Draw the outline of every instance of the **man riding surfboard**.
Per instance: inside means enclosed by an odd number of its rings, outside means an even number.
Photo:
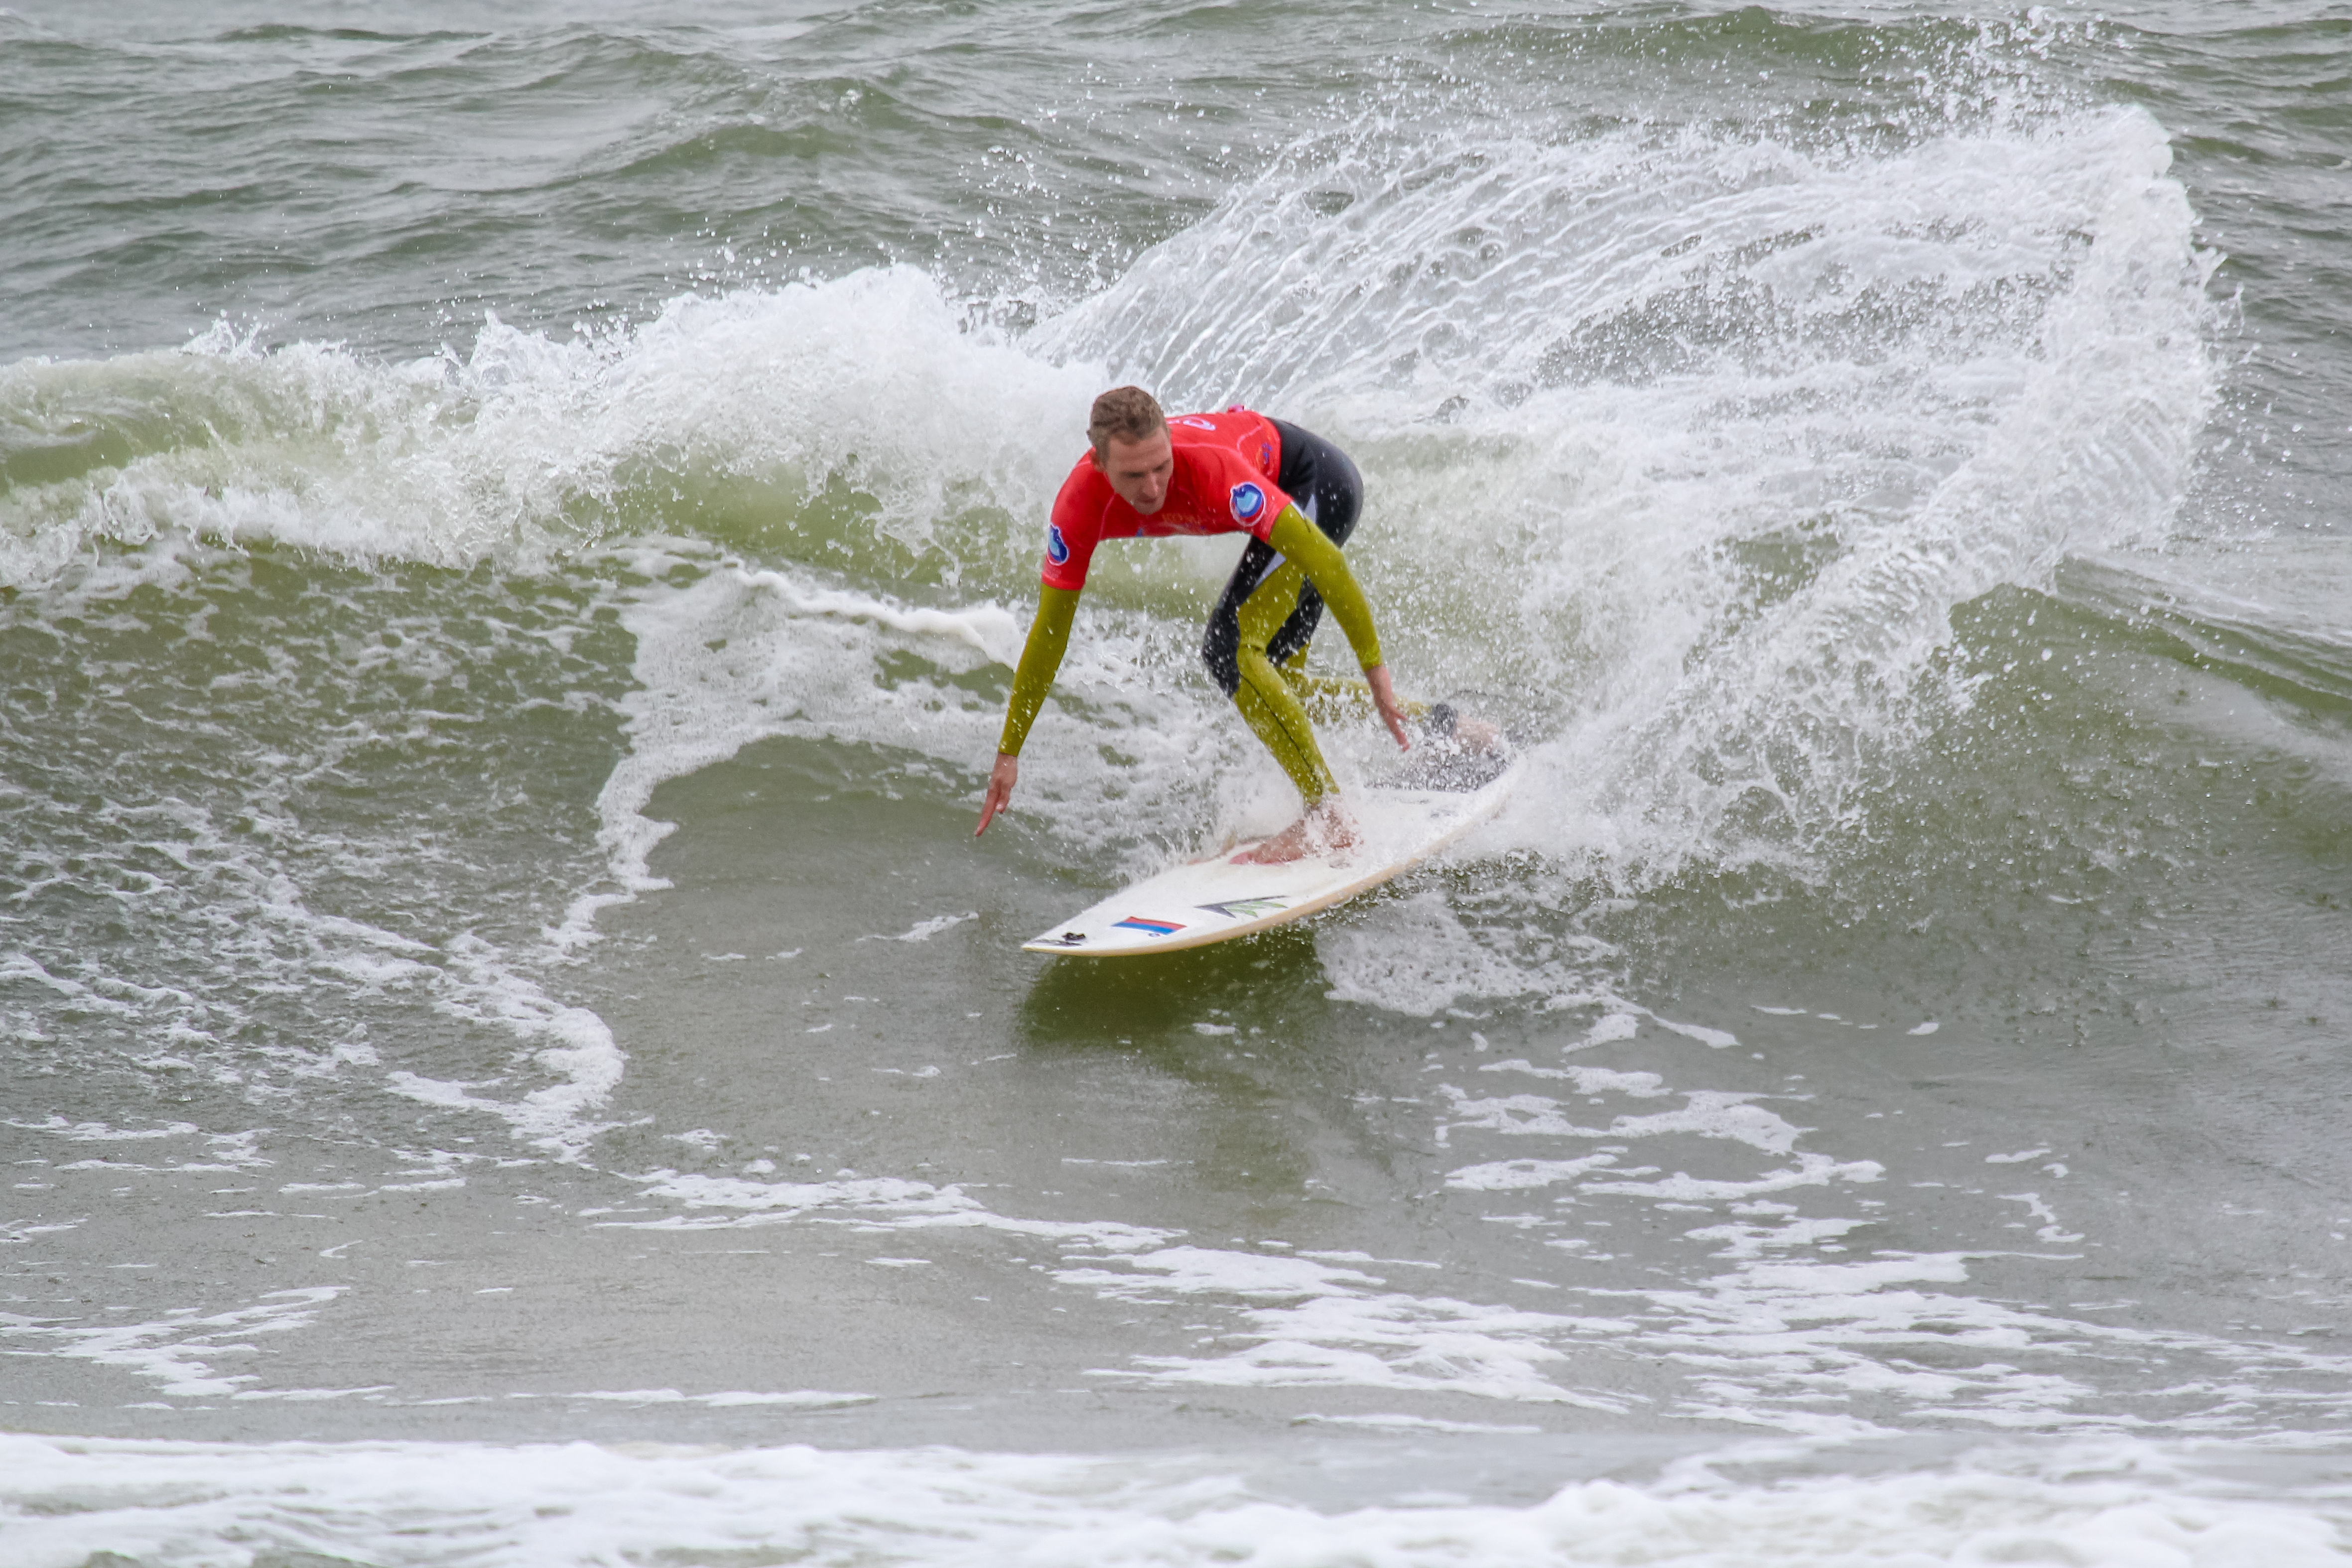
[[[1328,605],[1350,642],[1373,705],[1402,749],[1409,746],[1405,718],[1381,656],[1368,602],[1340,552],[1361,510],[1361,481],[1353,463],[1333,445],[1300,428],[1243,408],[1169,418],[1150,394],[1131,385],[1108,391],[1095,401],[1089,419],[1090,447],[1061,486],[1049,521],[1040,605],[1021,658],[976,836],[1007,805],[1018,777],[1018,754],[1059,668],[1094,550],[1102,539],[1244,532],[1252,536],[1210,619],[1202,652],[1211,672],[1299,791],[1306,809],[1299,820],[1253,850],[1250,858],[1275,864],[1351,843],[1352,829],[1307,718],[1305,700],[1330,693],[1302,670],[1307,646]]]

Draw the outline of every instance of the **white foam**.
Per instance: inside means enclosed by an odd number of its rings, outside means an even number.
[[[1108,1296],[1127,1299],[1160,1299],[1165,1292],[1227,1295],[1244,1299],[1282,1298],[1325,1295],[1378,1282],[1373,1276],[1301,1257],[1276,1257],[1184,1246],[1141,1253],[1121,1259],[1129,1273],[1090,1268],[1065,1269],[1056,1276],[1066,1283],[1091,1287]]]
[[[1776,1154],[1787,1154],[1803,1131],[1754,1101],[1766,1097],[1748,1092],[1708,1090],[1684,1091],[1687,1104],[1680,1110],[1613,1118],[1606,1128],[1587,1128],[1579,1124],[1551,1098],[1530,1094],[1475,1098],[1451,1084],[1440,1084],[1437,1090],[1450,1100],[1453,1116],[1444,1129],[1448,1135],[1458,1130],[1475,1129],[1520,1135],[1599,1137],[1642,1137],[1677,1132],[1735,1141]]]
[[[1448,1187],[1478,1191],[1505,1191],[1538,1188],[1565,1182],[1615,1163],[1618,1156],[1608,1152],[1570,1160],[1523,1159],[1483,1163],[1459,1168],[1446,1174]]]
[[[1633,1012],[1618,1011],[1608,1014],[1595,1022],[1588,1030],[1581,1044],[1587,1047],[1635,1037],[1639,1027],[1639,1019]]]
[[[644,1184],[644,1197],[674,1201],[685,1209],[730,1212],[666,1215],[651,1220],[603,1220],[604,1225],[625,1228],[676,1230],[744,1227],[823,1218],[851,1221],[865,1229],[903,1231],[976,1229],[1065,1242],[1072,1247],[1118,1253],[1158,1246],[1171,1238],[1169,1232],[1116,1222],[1046,1221],[997,1214],[953,1184],[942,1186],[898,1178],[848,1178],[818,1183],[772,1182],[661,1171],[631,1178]]]
[[[896,935],[869,935],[859,940],[877,940],[908,942],[924,942],[941,931],[978,918],[978,911],[968,911],[963,913],[938,916],[919,921],[906,931]]]
[[[175,1122],[153,1129],[118,1129],[100,1122],[68,1123],[62,1116],[53,1115],[40,1122],[12,1121],[5,1124],[21,1131],[51,1134],[73,1142],[143,1143],[152,1140],[199,1136],[205,1145],[203,1156],[173,1163],[149,1163],[111,1156],[82,1159],[56,1164],[58,1171],[100,1170],[145,1173],[251,1173],[270,1167],[275,1162],[259,1152],[260,1130],[250,1129],[232,1133],[202,1134],[194,1123]]]
[[[2168,1417],[2177,1430],[2257,1431],[2268,1419],[2226,1391],[2289,1378],[2309,1409],[2352,1409],[2352,1360],[2279,1344],[2095,1321],[2070,1310],[1990,1297],[1969,1282],[1990,1254],[1874,1248],[1881,1206],[1857,1196],[1885,1176],[1878,1162],[1801,1147],[1808,1134],[1746,1091],[1680,1090],[1682,1108],[1662,1112],[1587,1116],[1541,1094],[1474,1095],[1443,1084],[1437,1128],[1445,1145],[1485,1145],[1492,1140],[1557,1142],[1564,1150],[1462,1164],[1446,1180],[1456,1194],[1496,1193],[1502,1203],[1478,1217],[1511,1226],[1560,1259],[1533,1281],[1593,1299],[1631,1321],[1605,1336],[1572,1317],[1519,1326],[1500,1337],[1556,1351],[1569,1364],[1591,1354],[1664,1359],[1694,1370],[1662,1408],[1686,1418],[1732,1420],[1801,1434],[1864,1433],[1893,1411],[1904,1421],[1971,1422],[2022,1430],[2063,1431],[2135,1423],[2145,1388],[2120,1398],[2103,1369],[2116,1359],[2177,1368],[2164,1397],[2186,1402]],[[1251,1313],[1252,1334],[1289,1348],[1280,1354],[1230,1353],[1160,1368],[1159,1374],[1213,1380],[1395,1383],[1390,1361],[1413,1359],[1402,1348],[1369,1355],[1352,1321],[1361,1289],[1337,1289],[1284,1310],[1287,1321]],[[1594,1276],[1613,1226],[1672,1225],[1685,1211],[1700,1216],[1681,1237],[1708,1246],[1727,1268],[1687,1284]],[[2037,1191],[1987,1200],[1978,1224],[1985,1236],[2018,1231],[2021,1261],[2060,1262],[2084,1240]],[[1654,1075],[1503,1062],[1486,1069],[1570,1083],[1597,1095],[1653,1099],[1664,1089]],[[1703,1175],[1676,1168],[1666,1152],[1693,1139],[1712,1146]],[[1474,1359],[1465,1388],[1507,1387]],[[1554,1190],[1550,1209],[1523,1214],[1524,1192]]]
[[[227,1562],[299,1554],[370,1561],[414,1559],[418,1541],[461,1536],[478,1558],[563,1568],[624,1560],[784,1555],[827,1568],[877,1562],[941,1565],[981,1562],[1166,1568],[1220,1563],[1576,1564],[1731,1568],[1767,1560],[1834,1568],[1885,1563],[2064,1563],[2071,1568],[2316,1568],[2342,1561],[2344,1502],[2324,1489],[2221,1481],[2150,1444],[1976,1451],[1945,1463],[1738,1485],[1695,1459],[1655,1481],[1573,1480],[1538,1502],[1311,1507],[1268,1495],[1216,1460],[1187,1455],[1084,1458],[933,1449],[836,1453],[799,1447],[728,1450],[419,1443],[221,1445],[54,1438],[0,1435],[0,1501],[8,1508],[11,1561],[24,1568],[75,1568],[100,1550],[152,1562]],[[1729,1469],[1748,1456],[1736,1449],[1714,1461]]]
[[[1836,1182],[1865,1184],[1881,1180],[1885,1168],[1874,1160],[1838,1162],[1828,1154],[1802,1151],[1795,1155],[1795,1164],[1742,1179],[1697,1179],[1681,1172],[1650,1182],[1622,1181],[1584,1183],[1580,1190],[1591,1193],[1612,1193],[1684,1202],[1711,1203],[1753,1198],[1765,1194],[1787,1192],[1798,1188],[1824,1186]]]
[[[1327,921],[1316,931],[1317,953],[1332,985],[1326,994],[1331,1000],[1371,1005],[1412,1016],[1433,1016],[1462,996],[1505,997],[1534,993],[1553,996],[1580,991],[1580,984],[1566,963],[1528,964],[1491,946],[1465,926],[1444,893],[1432,889],[1382,901],[1342,920]]]
[[[75,1142],[122,1142],[187,1136],[199,1131],[194,1123],[173,1122],[158,1128],[118,1129],[102,1122],[87,1121],[70,1124],[62,1115],[54,1114],[38,1122],[10,1120],[5,1124],[19,1131],[46,1132]],[[18,960],[34,969],[38,969],[26,955],[16,955]]]
[[[532,1395],[541,1398],[576,1398],[640,1405],[696,1404],[713,1408],[732,1408],[747,1406],[776,1406],[791,1408],[839,1408],[871,1403],[877,1397],[871,1394],[803,1390],[782,1392],[726,1391],[691,1395],[667,1387],[623,1391],[586,1391],[569,1394]]]
[[[136,961],[146,973],[207,976],[204,986],[150,983],[106,969],[102,953],[10,954],[6,974],[55,994],[62,1005],[104,1015],[122,1027],[128,1060],[149,1074],[194,1073],[254,1100],[290,1095],[301,1081],[384,1068],[359,1018],[384,994],[420,995],[442,1013],[516,1037],[531,1049],[531,1065],[555,1080],[507,1100],[395,1064],[383,1079],[391,1089],[436,1104],[485,1110],[507,1120],[530,1142],[572,1160],[597,1129],[586,1117],[618,1083],[623,1058],[599,1018],[553,1000],[513,956],[478,936],[462,932],[439,946],[397,929],[312,909],[305,881],[350,868],[310,858],[299,833],[245,831],[222,817],[283,810],[278,803],[247,795],[231,809],[176,798],[132,799],[105,806],[125,860],[162,855],[186,873],[186,882],[137,911],[149,940]],[[260,996],[334,996],[355,1005],[334,1034],[270,1042],[247,1051],[226,1047]],[[211,1135],[208,1159],[172,1169],[267,1163],[249,1131]],[[108,1157],[124,1169],[163,1169]],[[363,857],[380,847],[351,846],[348,852]],[[335,745],[360,743],[364,726]]]
[[[1351,1415],[1311,1414],[1294,1418],[1294,1425],[1325,1425],[1357,1427],[1379,1431],[1427,1432],[1458,1434],[1533,1435],[1541,1432],[1540,1426],[1456,1421],[1402,1414]]]
[[[505,1120],[528,1142],[572,1163],[583,1159],[586,1145],[604,1126],[585,1118],[606,1100],[623,1078],[626,1059],[607,1026],[592,1010],[556,1002],[536,983],[518,973],[505,954],[481,939],[466,934],[447,944],[447,965],[458,982],[436,999],[442,1010],[467,1020],[499,1025],[537,1048],[530,1059],[557,1080],[510,1100],[478,1095],[467,1085],[434,1079],[404,1069],[386,1076],[391,1089],[426,1103],[484,1111]]]
[[[1601,1068],[1572,1067],[1564,1069],[1540,1068],[1525,1060],[1517,1058],[1480,1066],[1481,1072],[1516,1072],[1533,1077],[1567,1080],[1580,1093],[1591,1096],[1612,1092],[1622,1093],[1633,1098],[1655,1098],[1671,1092],[1659,1074],[1644,1071],[1622,1071]]]
[[[214,1364],[223,1357],[253,1354],[255,1347],[244,1342],[255,1335],[287,1332],[310,1325],[320,1308],[341,1295],[343,1287],[321,1286],[268,1292],[251,1305],[203,1316],[186,1312],[147,1322],[91,1325],[77,1322],[48,1322],[0,1313],[0,1336],[19,1345],[40,1345],[44,1353],[117,1369],[158,1384],[161,1393],[176,1397],[298,1398],[338,1397],[368,1390],[268,1391],[246,1387],[259,1381],[257,1373],[219,1372]]]

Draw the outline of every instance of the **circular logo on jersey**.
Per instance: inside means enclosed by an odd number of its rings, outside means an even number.
[[[1049,525],[1046,545],[1046,554],[1052,563],[1058,565],[1066,563],[1069,558],[1070,551],[1057,525]]]
[[[1230,496],[1231,513],[1236,521],[1245,524],[1253,522],[1263,512],[1266,499],[1265,492],[1256,483],[1245,481],[1234,487]]]

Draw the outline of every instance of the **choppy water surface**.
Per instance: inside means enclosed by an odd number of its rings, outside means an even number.
[[[21,5],[0,22],[0,1557],[14,1563],[2338,1563],[2352,1552],[2352,1145],[2343,1134],[2352,995],[2352,367],[2338,325],[2352,275],[2352,9],[2315,3],[2066,10],[1314,4],[1286,6],[787,6],[608,12]],[[1100,386],[1135,378],[1182,406],[1249,402],[1341,440],[1369,476],[1359,560],[1404,685],[1484,694],[1532,758],[1513,807],[1447,862],[1297,929],[1110,973],[1016,951],[1059,912],[1292,804],[1191,652],[1233,544],[1137,546],[1104,562],[1007,825],[968,837],[1033,592],[1039,521]],[[1351,778],[1379,761],[1369,730],[1333,747]]]

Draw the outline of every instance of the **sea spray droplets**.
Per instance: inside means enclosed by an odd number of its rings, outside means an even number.
[[[1369,520],[1351,547],[1385,612],[1383,634],[1408,681],[1517,694],[1501,704],[1554,742],[1534,750],[1535,777],[1495,834],[1632,894],[1700,864],[1809,878],[1868,821],[1886,768],[1955,700],[1935,673],[1951,608],[2003,584],[2043,583],[2065,552],[2162,537],[2210,396],[2200,258],[2162,128],[2138,111],[2070,111],[1932,133],[1876,152],[1804,150],[1746,133],[1622,132],[1545,143],[1475,122],[1406,138],[1376,126],[1316,144],[1139,261],[1113,289],[1043,326],[1031,341],[1049,352],[1103,358],[1181,403],[1259,402],[1341,439],[1368,473]],[[1591,984],[1515,937],[1483,960],[1519,973],[1472,979],[1481,964],[1447,964],[1478,994],[1572,994]],[[1309,192],[1346,190],[1337,211]]]

